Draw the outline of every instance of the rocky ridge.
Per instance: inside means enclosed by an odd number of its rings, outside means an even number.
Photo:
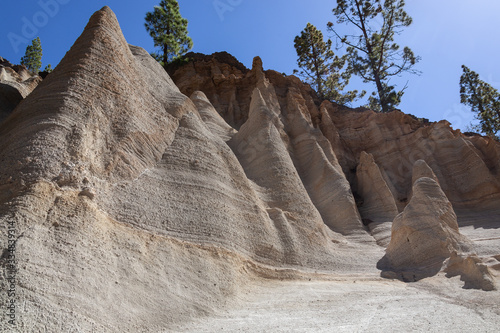
[[[353,110],[325,101],[321,103],[309,86],[302,84],[295,76],[285,76],[271,70],[263,71],[261,60],[256,56],[251,70],[243,68],[227,55],[215,54],[211,56],[193,57],[192,62],[178,69],[171,75],[183,93],[201,88],[218,106],[218,111],[233,128],[238,129],[239,122],[234,120],[233,110],[237,109],[239,118],[245,121],[248,117],[248,107],[245,101],[236,105],[235,101],[253,100],[245,95],[251,85],[258,86],[255,79],[262,72],[274,89],[280,117],[283,121],[285,132],[290,139],[297,130],[297,118],[307,125],[300,130],[300,136],[310,136],[314,131],[316,143],[326,140],[331,148],[331,161],[340,171],[343,184],[349,186],[362,222],[379,245],[387,248],[387,255],[378,263],[384,275],[412,281],[437,274],[445,268],[451,256],[467,257],[468,253],[475,254],[471,241],[459,233],[458,220],[466,221],[472,214],[489,215],[493,221],[498,219],[500,198],[498,170],[499,162],[498,156],[499,144],[489,138],[465,135],[451,128],[448,122],[429,123],[398,111],[385,114],[379,114],[362,108]],[[420,247],[415,254],[408,246],[410,237],[402,232],[401,223],[416,224],[407,231],[416,238],[429,239],[428,235],[437,236],[443,210],[447,209],[451,220],[446,223],[441,240],[413,240]],[[318,174],[313,165],[309,165],[301,176],[304,181],[310,174]],[[490,280],[489,273],[475,275],[479,281]],[[426,178],[430,178],[435,184],[424,185]],[[485,251],[485,260],[495,260]],[[415,229],[425,233],[421,236],[413,233]],[[464,218],[457,217],[455,210],[460,214],[465,211]],[[428,263],[424,262],[428,256],[434,257]],[[418,216],[411,216],[414,211],[419,211]],[[329,184],[325,192],[332,192]],[[330,202],[339,203],[338,197]],[[391,267],[400,273],[391,272]],[[419,196],[413,198],[415,190]],[[297,162],[296,169],[301,170]]]

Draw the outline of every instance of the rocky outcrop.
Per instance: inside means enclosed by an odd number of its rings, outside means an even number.
[[[360,162],[356,171],[356,177],[359,200],[360,201],[358,207],[364,223],[369,227],[372,234],[380,245],[386,247],[389,243],[390,239],[392,222],[398,213],[397,206],[391,191],[384,178],[378,166],[375,162],[372,155],[362,151],[360,158]]]
[[[461,280],[465,282],[464,288],[469,289],[480,289],[487,291],[497,290],[497,285],[494,270],[500,271],[500,262],[495,258],[489,258],[485,260],[480,258],[476,254],[467,255],[459,254],[453,252],[447,262],[446,265],[445,271],[449,277],[460,276]]]
[[[304,116],[313,127],[319,129],[324,137],[328,139],[345,176],[349,182],[353,192],[358,193],[356,171],[360,162],[361,153],[365,152],[372,155],[378,166],[382,175],[394,198],[399,212],[408,204],[412,187],[412,171],[414,163],[421,159],[425,160],[435,173],[440,182],[440,186],[457,211],[475,209],[493,209],[500,202],[499,145],[490,139],[479,136],[466,136],[451,128],[448,122],[429,123],[398,111],[382,114],[362,108],[354,110],[325,101],[321,103],[312,89],[293,76],[286,76],[269,69],[263,73],[273,86],[283,115],[286,116],[288,109],[293,109],[287,96],[292,89],[299,93]],[[247,120],[252,91],[249,87],[255,87],[258,81],[257,71],[248,69],[227,55],[215,54],[211,56],[191,56],[194,60],[176,70],[172,76],[181,91],[188,95],[197,90],[203,91],[219,113],[236,130]]]
[[[391,278],[399,278],[405,281],[416,281],[426,277],[432,276],[443,270],[447,273],[449,277],[460,275],[465,284],[464,288],[482,289],[487,291],[496,290],[495,278],[487,264],[473,252],[473,246],[471,241],[460,233],[455,213],[450,203],[442,191],[432,170],[422,159],[415,163],[413,174],[414,181],[412,198],[402,213],[397,216],[392,225],[391,241],[386,250],[386,256],[379,262],[379,266],[383,271],[382,275]]]
[[[419,179],[424,177],[433,179],[435,182],[439,184],[439,181],[437,177],[427,163],[423,160],[417,160],[414,165],[413,167],[412,178],[412,182],[413,184]]]
[[[478,136],[470,137],[452,129],[446,121],[431,123],[397,111],[381,114],[362,108],[354,110],[336,105],[327,101],[321,103],[311,89],[292,76],[285,76],[269,70],[263,72],[265,77],[273,86],[286,134],[292,137],[291,124],[297,122],[293,117],[289,119],[288,112],[302,117],[310,128],[320,132],[320,136],[327,139],[335,157],[333,164],[338,164],[353,193],[357,196],[356,200],[365,223],[382,246],[387,246],[391,218],[395,211],[393,206],[387,211],[370,202],[377,194],[362,189],[369,185],[362,182],[356,171],[367,172],[361,160],[363,152],[372,156],[377,165],[379,176],[376,182],[383,181],[384,185],[375,189],[384,191],[383,196],[394,202],[398,212],[402,212],[412,197],[412,172],[415,162],[423,158],[434,171],[434,176],[458,215],[460,224],[477,223],[470,220],[469,212],[476,211],[479,215],[488,210],[490,216],[499,214],[500,191],[498,167],[499,145],[489,139]],[[233,128],[238,129],[248,116],[251,91],[248,87],[255,87],[259,81],[258,68],[262,67],[261,60],[254,63],[251,70],[225,56],[214,55],[201,57],[176,70],[172,77],[183,93],[189,94],[196,89],[203,90],[218,112]],[[374,209],[387,216],[370,218],[365,211]],[[301,178],[305,179],[310,173],[301,169],[292,154]],[[235,121],[234,110],[238,110],[239,121]]]
[[[361,151],[372,154],[386,178],[400,212],[407,205],[411,191],[413,164],[420,159],[425,160],[435,173],[445,194],[456,209],[489,209],[499,201],[499,176],[496,171],[497,165],[495,143],[487,143],[490,139],[465,136],[451,128],[449,123],[445,121],[427,124],[396,110],[386,114],[378,114],[369,110],[354,111],[339,107],[324,108],[330,117],[323,117],[321,121],[332,122],[335,128],[331,134],[332,125],[326,124],[321,125],[326,137],[340,138],[331,142],[338,155],[343,157],[339,159],[348,180],[354,179],[353,171],[358,165]]]
[[[167,206],[156,205],[149,215],[142,215],[143,209],[131,212],[137,206],[129,206],[127,200],[159,198],[157,183],[149,189],[139,176],[145,175],[154,180],[154,170],[176,138],[183,133],[190,137],[190,128],[201,122],[194,104],[189,98],[181,94],[164,71],[145,50],[127,45],[113,12],[107,6],[92,17],[83,33],[55,70],[16,109],[0,126],[1,141],[0,146],[0,218],[3,235],[7,235],[8,224],[17,239],[15,250],[17,262],[17,297],[23,301],[23,316],[19,317],[18,326],[26,331],[122,331],[161,330],[160,323],[172,323],[223,301],[223,290],[229,293],[239,277],[238,266],[243,260],[236,255],[228,261],[217,263],[228,251],[211,247],[193,247],[166,234],[167,229],[153,223],[165,223],[181,215],[186,222],[183,232],[188,235],[190,216],[179,207],[169,213],[163,213]],[[168,191],[183,197],[183,201],[194,211],[199,209],[199,203],[188,200],[190,191],[180,193],[173,185]],[[140,191],[127,198],[127,189],[141,183]],[[194,308],[190,302],[174,301],[188,297],[199,304]],[[205,216],[191,217],[193,221],[204,221]],[[6,238],[2,237],[2,248],[7,249]],[[2,302],[6,302],[7,293],[1,293]],[[109,207],[117,201],[116,212]],[[155,226],[165,232],[152,232]],[[213,229],[207,226],[204,230],[209,234]],[[169,276],[184,276],[180,280]],[[181,163],[189,160],[177,158]]]
[[[449,260],[450,276],[457,273],[450,267],[461,267],[462,278],[488,288],[476,276],[488,277],[478,260],[474,267],[453,259],[453,252],[467,259],[470,242],[461,235],[452,204],[477,215],[469,206],[476,202],[495,210],[499,145],[481,139],[464,137],[444,123],[427,125],[399,112],[379,115],[367,110],[350,110],[319,100],[311,88],[295,77],[264,69],[259,57],[248,70],[228,54],[196,55],[172,74],[177,84],[144,49],[127,44],[113,12],[106,6],[92,16],[86,28],[55,70],[0,124],[0,234],[17,240],[9,245],[6,237],[1,237],[1,267],[16,266],[16,294],[24,310],[18,326],[25,331],[68,331],[131,332],[172,330],[175,324],[231,306],[240,292],[251,293],[250,282],[261,283],[263,278],[301,278],[378,275],[377,264],[389,239],[386,232],[396,214],[383,268],[412,280],[428,276]],[[419,156],[411,150],[421,146],[429,165],[419,161],[414,166],[415,183],[405,164]],[[478,257],[491,273],[496,265],[491,258]],[[15,251],[16,263],[8,263],[9,251]],[[8,302],[6,294],[0,292],[0,304]],[[445,191],[451,191],[454,200],[445,198]]]
[[[249,73],[250,71],[233,57],[227,53],[223,52],[207,56],[201,54],[189,53],[185,56],[191,61],[186,65],[174,71],[172,77],[181,91],[188,96],[197,91],[202,91],[208,98],[224,119],[232,126],[237,129],[247,120],[248,116],[252,92],[257,80],[256,76]]]
[[[328,271],[332,269],[362,271],[382,253],[362,225],[349,184],[344,176],[328,141],[313,125],[310,110],[315,105],[292,85],[285,91],[277,89],[267,77],[257,59],[245,80],[253,80],[247,113],[239,131],[230,126],[202,92],[193,92],[190,98],[181,93],[164,70],[145,50],[127,44],[113,12],[106,7],[93,15],[82,34],[54,71],[16,109],[0,126],[0,225],[5,236],[9,225],[15,225],[18,293],[25,312],[19,324],[31,331],[71,331],[74,327],[86,331],[162,330],[177,322],[225,306],[247,280],[260,276],[272,277],[302,275],[301,271]],[[354,261],[352,251],[357,241],[365,256]],[[3,292],[0,301],[8,302]],[[2,250],[8,250],[2,238]]]
[[[275,92],[281,107],[286,110],[288,87],[293,87],[300,92],[308,107],[307,115],[314,114],[317,118],[318,114],[315,104],[319,101],[310,87],[305,85],[297,78],[293,76],[286,77],[272,70],[264,71],[262,62],[258,56],[254,60],[251,71],[233,57],[225,52],[220,52],[209,56],[191,53],[186,54],[189,63],[173,71],[172,78],[181,91],[188,96],[197,91],[203,91],[215,108],[228,124],[238,130],[248,118],[253,90],[263,74],[274,87],[279,87]]]
[[[33,91],[42,80],[38,75],[33,75],[23,66],[15,66],[2,58],[0,58],[0,123],[14,110],[17,105]]]
[[[469,252],[470,245],[466,238],[460,234],[456,215],[450,203],[436,181],[427,177],[417,178],[413,186],[413,196],[404,211],[396,217],[392,225],[391,241],[386,250],[386,255],[380,263],[381,268],[398,272],[404,280],[413,281],[437,274],[441,269],[445,260],[449,258],[453,252]]]

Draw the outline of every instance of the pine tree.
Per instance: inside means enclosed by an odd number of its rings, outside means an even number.
[[[49,73],[51,73],[53,70],[52,66],[50,65],[52,64],[49,64],[45,67],[44,72]]]
[[[341,93],[348,83],[351,75],[347,72],[341,72],[346,62],[346,56],[338,58],[331,49],[331,40],[324,41],[323,33],[313,25],[308,23],[305,29],[302,31],[300,36],[295,36],[294,43],[298,58],[297,62],[302,71],[298,74],[304,78],[314,87],[321,98],[327,99],[343,105],[349,103],[358,98],[358,91],[350,91],[346,93]]]
[[[193,46],[192,40],[188,35],[187,27],[188,23],[187,19],[182,18],[179,11],[179,3],[175,0],[162,0],[159,5],[155,7],[153,12],[147,12],[145,19],[145,27],[154,41],[154,46],[161,48],[162,54],[155,53],[151,54],[165,67],[174,60],[188,52]]]
[[[462,65],[463,73],[460,79],[460,95],[461,103],[470,106],[472,111],[475,113],[477,118],[480,122],[480,127],[481,131],[489,136],[494,137],[500,130],[500,92],[487,83],[479,79],[479,75],[464,65]]]
[[[370,107],[377,111],[388,112],[400,103],[406,86],[398,92],[394,86],[389,84],[391,76],[400,76],[403,72],[419,73],[411,68],[421,59],[415,56],[411,49],[405,46],[401,51],[399,45],[394,42],[394,35],[400,33],[402,28],[407,27],[412,24],[412,19],[404,10],[405,0],[337,0],[337,7],[332,10],[339,24],[349,24],[359,33],[351,35],[341,35],[332,22],[328,22],[328,30],[333,32],[342,46],[346,46],[346,51],[349,56],[349,68],[353,74],[360,76],[364,82],[374,82],[377,90],[370,97]]]
[[[42,51],[41,42],[39,36],[38,38],[32,40],[32,45],[27,46],[25,54],[21,59],[21,64],[27,67],[27,69],[36,74],[38,74],[42,65]]]

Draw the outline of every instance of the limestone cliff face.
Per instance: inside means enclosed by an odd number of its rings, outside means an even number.
[[[192,55],[193,60],[170,75],[143,49],[127,44],[113,12],[107,6],[93,15],[86,28],[55,70],[0,123],[0,205],[1,251],[9,253],[6,235],[15,234],[17,297],[22,300],[24,314],[19,324],[21,331],[73,331],[130,332],[170,330],[177,323],[229,306],[250,281],[266,278],[301,278],[326,274],[379,274],[376,264],[384,255],[385,246],[392,266],[415,271],[428,264],[415,250],[405,257],[394,255],[403,246],[401,228],[434,194],[446,209],[429,209],[422,235],[435,230],[444,230],[430,246],[442,250],[437,261],[450,260],[449,275],[461,274],[474,284],[477,274],[485,271],[472,254],[458,260],[452,252],[462,250],[452,205],[471,215],[463,223],[479,226],[477,208],[486,212],[491,230],[499,228],[491,218],[498,209],[499,145],[482,137],[467,138],[452,130],[446,122],[426,125],[402,113],[378,114],[365,110],[351,110],[318,100],[311,88],[293,76],[287,77],[273,71],[264,71],[259,57],[250,71],[226,53],[210,56]],[[427,163],[414,182],[407,164],[422,157]],[[479,247],[496,259],[497,245]],[[2,268],[7,266],[7,255],[1,255]],[[7,302],[6,293],[0,293],[0,304]],[[431,168],[436,176],[429,178]]]

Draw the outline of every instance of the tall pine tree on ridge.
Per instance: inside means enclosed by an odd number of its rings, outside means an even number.
[[[412,19],[404,10],[405,0],[337,0],[337,6],[333,9],[333,13],[337,19],[337,24],[346,24],[354,29],[355,33],[347,35],[341,35],[340,30],[332,22],[328,22],[328,30],[334,33],[340,43],[345,46],[349,61],[349,67],[352,73],[360,77],[365,83],[372,82],[376,85],[376,90],[370,97],[370,107],[376,111],[389,112],[396,106],[400,104],[405,88],[397,91],[395,87],[389,83],[391,77],[398,76],[405,72],[419,74],[412,67],[421,59],[415,55],[409,47],[404,47],[402,51],[399,46],[394,40],[395,35],[400,33],[404,27],[411,25]]]
[[[462,65],[463,73],[460,79],[460,95],[461,103],[470,106],[472,111],[476,113],[476,117],[480,122],[478,129],[487,135],[498,140],[497,134],[500,130],[500,94],[497,89],[480,79],[478,74],[467,67],[468,66]]]
[[[152,55],[165,67],[177,58],[188,52],[193,46],[192,40],[188,35],[187,27],[188,21],[180,15],[178,0],[162,0],[159,5],[155,7],[153,12],[147,12],[145,19],[145,25],[146,29],[154,41],[154,46],[161,48],[162,54],[153,53]]]
[[[358,91],[350,91],[346,93],[342,93],[342,91],[348,83],[351,75],[348,71],[341,72],[346,63],[346,56],[340,57],[336,56],[331,49],[331,40],[324,41],[322,32],[309,22],[306,27],[301,33],[301,35],[295,37],[294,44],[298,57],[297,62],[302,71],[298,73],[315,87],[316,91],[320,97],[344,105],[349,103],[358,98]],[[360,96],[364,95],[363,91]]]
[[[35,74],[38,74],[42,65],[42,51],[41,42],[39,36],[33,40],[31,45],[27,46],[25,54],[21,59],[21,64],[27,67],[27,69]]]

